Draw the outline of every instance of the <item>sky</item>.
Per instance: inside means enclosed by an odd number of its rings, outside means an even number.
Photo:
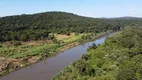
[[[51,11],[59,11],[68,12],[84,16],[91,17],[108,17],[106,18],[117,17],[129,16],[138,17],[142,17],[142,0],[0,0],[0,17],[12,15],[29,14],[44,12]]]

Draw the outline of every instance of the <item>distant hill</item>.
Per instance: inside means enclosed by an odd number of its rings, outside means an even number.
[[[125,19],[142,19],[141,17],[134,17],[126,16],[124,17],[120,17],[118,18]]]
[[[23,41],[32,40],[46,39],[49,33],[53,33],[66,34],[74,32],[77,33],[88,33],[92,32],[96,33],[103,32],[109,30],[115,30],[121,27],[130,26],[134,26],[137,24],[141,25],[141,20],[135,20],[135,18],[131,19],[124,20],[120,18],[119,20],[114,18],[112,21],[112,19],[94,18],[80,16],[72,13],[62,12],[58,12],[54,11],[56,12],[46,12],[34,14],[27,15],[27,14],[11,16],[3,17],[0,18],[0,41],[20,40],[25,40]]]
[[[21,15],[9,16],[0,18],[0,28],[6,27],[3,29],[7,29],[8,28],[13,31],[17,30],[32,29],[44,29],[42,28],[49,30],[47,31],[52,32],[53,30],[53,32],[57,30],[57,28],[61,28],[60,29],[64,27],[68,28],[69,27],[88,26],[88,22],[87,21],[93,20],[93,19],[81,16],[76,15],[71,13],[61,12],[43,12],[45,13],[40,13],[29,15],[24,15],[26,14]]]
[[[125,17],[121,17],[111,18],[103,18],[106,19],[125,19],[129,20],[138,19],[142,19],[142,17],[135,17],[127,16],[123,16]]]

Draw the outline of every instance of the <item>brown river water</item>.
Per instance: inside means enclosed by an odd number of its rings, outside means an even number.
[[[111,33],[100,37],[93,41],[85,43],[64,51],[65,52],[62,52],[55,56],[51,57],[46,60],[44,60],[38,63],[22,68],[7,75],[2,77],[0,77],[0,80],[49,80],[62,70],[64,68],[76,60],[78,60],[82,55],[83,54],[87,53],[87,48],[93,44],[91,43],[96,43],[98,46],[98,44],[102,44],[106,38],[114,34],[115,33]]]

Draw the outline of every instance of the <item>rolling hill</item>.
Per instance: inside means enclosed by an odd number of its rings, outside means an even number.
[[[42,12],[44,13],[31,14],[29,15],[27,14],[11,16],[3,17],[0,18],[0,41],[5,41],[18,40],[22,41],[39,40],[47,39],[50,33],[66,34],[73,33],[91,33],[91,32],[95,33],[104,32],[110,30],[116,30],[120,28],[122,28],[126,26],[138,26],[142,25],[141,20],[142,22],[142,19],[134,19],[136,18],[130,19],[120,19],[122,18],[116,19],[109,19],[93,18],[85,17],[77,15],[72,13],[62,12]]]

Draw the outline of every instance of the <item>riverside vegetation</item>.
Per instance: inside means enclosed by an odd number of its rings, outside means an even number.
[[[126,29],[120,32],[119,32],[111,37],[108,37],[103,44],[102,44],[97,47],[96,47],[94,43],[93,46],[89,48],[88,49],[88,53],[82,56],[79,60],[74,62],[69,66],[63,70],[63,71],[56,75],[54,79],[52,80],[138,80],[142,79],[142,28],[129,28],[131,29]]]
[[[88,34],[76,34],[72,33],[69,35],[53,34],[55,35],[53,40],[46,40],[40,41],[42,40],[36,41],[27,41],[29,42],[16,41],[2,42],[4,43],[0,44],[0,65],[0,76],[7,74],[22,67],[27,66],[27,65],[35,63],[39,61],[55,55],[60,52],[75,46],[82,43],[98,37],[105,34],[106,33],[92,34],[94,33]],[[53,35],[52,33],[51,35]]]
[[[142,24],[141,22],[142,20],[141,18],[115,18],[111,19],[95,18],[84,17],[70,13],[62,12],[43,12],[45,13],[40,13],[29,15],[24,15],[26,14],[21,15],[2,17],[0,19],[0,76],[1,76],[10,72],[16,70],[20,68],[36,62],[57,54],[59,52],[84,42],[92,39],[108,31],[116,31],[122,29],[126,27],[140,27]]]

